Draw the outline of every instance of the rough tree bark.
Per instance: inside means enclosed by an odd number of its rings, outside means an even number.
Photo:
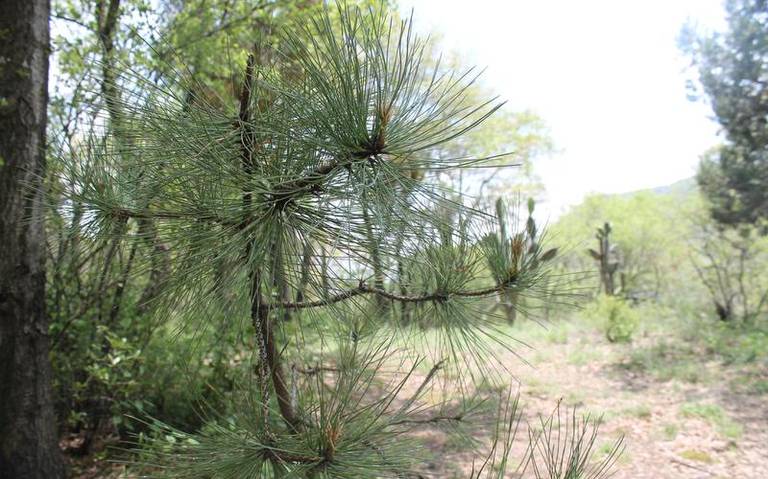
[[[48,321],[45,308],[43,197],[41,182],[45,167],[45,144],[50,6],[48,0],[2,0],[0,8],[0,137],[0,478],[55,479],[64,477],[63,465],[57,447],[57,433],[52,400],[49,354]]]

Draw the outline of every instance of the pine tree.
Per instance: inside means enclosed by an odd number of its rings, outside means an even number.
[[[254,373],[226,416],[214,417],[201,431],[187,432],[160,423],[151,425],[158,434],[145,443],[150,472],[160,477],[188,478],[307,477],[403,477],[418,468],[419,455],[410,433],[428,424],[463,424],[483,401],[471,396],[426,410],[421,401],[445,370],[459,376],[457,392],[469,381],[495,374],[491,344],[509,348],[511,341],[497,326],[500,319],[483,312],[484,304],[500,293],[519,298],[539,293],[552,252],[540,247],[530,228],[503,235],[499,241],[481,241],[497,229],[494,215],[475,211],[438,183],[424,178],[426,172],[475,167],[496,158],[433,157],[436,147],[460,138],[502,107],[494,99],[468,106],[465,90],[477,80],[476,73],[439,74],[439,66],[426,67],[424,42],[414,34],[410,21],[394,21],[381,9],[362,10],[340,6],[337,11],[325,10],[300,30],[284,30],[277,49],[264,56],[262,43],[247,57],[238,104],[227,110],[204,101],[185,103],[185,92],[196,91],[180,73],[178,84],[156,85],[124,68],[116,80],[128,88],[118,99],[123,116],[118,136],[106,128],[93,136],[77,161],[71,161],[67,180],[73,201],[85,208],[83,216],[93,237],[107,241],[117,233],[137,242],[146,239],[140,224],[149,220],[173,257],[168,278],[153,305],[158,316],[187,328],[238,327],[252,335]],[[499,422],[489,456],[472,471],[472,477],[503,476],[519,416],[517,402],[507,395],[498,410]],[[407,395],[404,388],[421,363],[433,365],[414,392]],[[438,347],[421,354],[427,334],[437,337]],[[568,469],[572,473],[589,462],[584,460]]]
[[[735,226],[753,224],[760,225],[768,219],[768,141],[768,89],[766,79],[768,68],[768,3],[764,0],[728,0],[724,2],[726,14],[727,31],[702,34],[690,25],[682,31],[681,46],[690,57],[698,75],[699,91],[693,90],[697,94],[703,94],[710,103],[715,118],[722,128],[725,138],[724,144],[703,156],[696,177],[698,184],[708,201],[713,219],[724,226]]]

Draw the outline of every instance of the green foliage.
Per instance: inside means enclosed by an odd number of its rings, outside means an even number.
[[[766,195],[768,180],[768,130],[765,116],[768,109],[768,99],[765,78],[768,65],[768,6],[762,0],[728,0],[726,4],[728,28],[727,32],[699,33],[690,25],[682,32],[681,45],[691,58],[697,72],[701,88],[709,100],[716,118],[725,132],[727,142],[702,160],[696,179],[709,200],[713,217],[723,225],[753,224],[768,217],[768,199]]]
[[[620,262],[620,284],[623,296],[637,301],[654,300],[677,307],[699,304],[705,293],[704,288],[689,281],[695,273],[690,262],[688,240],[691,236],[691,217],[704,208],[697,200],[695,191],[668,194],[643,191],[624,195],[590,195],[580,204],[561,217],[550,229],[550,237],[560,242],[570,243],[559,256],[558,263],[566,271],[574,273],[596,270],[594,256],[584,253],[585,248],[594,248],[595,229],[607,222],[611,225],[610,242],[614,251],[612,262]],[[595,291],[603,281],[595,274]]]
[[[640,320],[638,312],[633,308],[623,299],[617,296],[599,295],[595,300],[586,307],[585,312],[586,316],[597,323],[607,338],[611,342],[630,342],[633,335],[639,326]]]
[[[140,409],[176,424],[199,425],[195,402],[212,401],[214,388],[225,394],[236,371],[221,367],[231,356],[233,340],[217,332],[197,330],[199,334],[180,334],[172,328],[159,327],[149,310],[159,292],[170,262],[169,245],[160,241],[154,221],[141,221],[119,226],[108,240],[88,232],[88,218],[81,203],[66,195],[72,185],[62,182],[63,170],[77,163],[87,169],[89,130],[103,128],[104,105],[142,84],[121,84],[113,91],[115,65],[129,65],[136,76],[161,83],[177,74],[175,69],[183,60],[191,75],[210,80],[199,94],[211,102],[234,94],[229,76],[208,77],[211,70],[226,71],[232,58],[226,53],[253,46],[252,24],[267,19],[282,24],[302,15],[299,3],[282,2],[276,11],[270,3],[187,2],[130,0],[112,1],[55,0],[52,4],[52,91],[48,111],[51,153],[48,158],[48,196],[52,206],[48,211],[48,308],[50,312],[57,408],[60,417],[71,418],[64,429],[83,435],[122,433],[133,424],[125,422],[122,414]],[[125,113],[117,100],[108,111],[110,123],[117,127]],[[194,346],[207,357],[206,364],[191,360],[186,350]],[[125,241],[124,235],[142,241]],[[82,454],[89,453],[87,439]],[[131,143],[123,136],[114,140]]]
[[[546,247],[529,200],[527,221],[510,223],[466,206],[462,191],[447,191],[440,175],[519,161],[525,181],[532,182],[530,159],[551,148],[543,123],[534,114],[506,112],[478,86],[476,74],[434,61],[429,45],[414,34],[410,22],[390,17],[384,2],[351,2],[331,9],[318,2],[101,2],[55,1],[55,18],[78,31],[53,40],[63,76],[51,104],[52,122],[61,133],[51,157],[49,299],[60,410],[72,416],[71,428],[90,437],[108,422],[116,433],[133,432],[137,438],[132,472],[173,478],[310,477],[404,477],[417,469],[423,451],[414,434],[426,424],[446,429],[472,447],[476,413],[489,404],[498,406],[490,453],[471,471],[471,477],[502,477],[515,466],[511,453],[520,417],[517,398],[467,394],[465,379],[485,381],[495,367],[489,341],[511,348],[496,316],[481,313],[487,301],[497,295],[554,298],[550,272],[559,250]],[[567,440],[561,444],[551,417],[546,432],[531,432],[539,452],[559,450],[576,460],[567,469],[599,478],[612,461],[589,467],[597,429],[589,419],[564,426]],[[426,362],[418,340],[435,337],[434,363],[414,393],[404,386]],[[429,408],[423,398],[436,381],[456,381],[461,392]],[[419,330],[385,311],[393,304],[410,305]],[[244,65],[246,74],[231,75],[232,65]],[[532,459],[525,456],[516,467],[524,471]],[[142,419],[125,421],[125,413]]]
[[[657,324],[646,329],[651,338],[630,349],[627,360],[621,362],[621,367],[645,374],[662,381],[676,380],[692,383],[707,383],[721,376],[717,368],[724,366],[738,366],[739,373],[730,380],[732,386],[759,393],[764,376],[762,372],[768,362],[768,336],[763,328],[751,324],[702,321],[701,315],[690,317],[682,316],[685,312],[672,310],[643,316]]]
[[[708,217],[706,202],[694,191],[642,192],[621,196],[596,195],[587,198],[584,203],[562,217],[551,229],[553,238],[571,238],[576,244],[588,242],[590,237],[589,225],[606,218],[612,225],[611,240],[620,255],[623,296],[635,302],[651,300],[674,309],[686,317],[702,310],[709,311],[708,317],[759,322],[768,307],[765,240],[755,228],[723,229]],[[576,254],[565,249],[558,262],[567,271],[584,271],[594,264],[589,256]]]
[[[151,434],[144,437],[148,470],[156,469],[159,461],[163,465],[157,477],[180,478],[230,478],[276,476],[287,475],[297,477],[387,477],[407,472],[418,458],[413,454],[414,444],[404,436],[403,415],[385,413],[409,376],[389,385],[391,389],[383,394],[372,394],[374,373],[389,351],[380,350],[362,359],[361,368],[355,367],[337,376],[337,380],[330,388],[318,377],[302,397],[313,405],[300,432],[290,433],[271,421],[276,417],[270,406],[257,396],[246,396],[230,416],[212,418],[198,433],[188,433],[157,421],[151,424]]]
[[[725,321],[739,320],[745,322],[759,322],[768,312],[768,277],[765,273],[768,262],[768,238],[760,235],[755,227],[743,226],[737,229],[724,228],[707,218],[699,217],[692,232],[695,236],[690,243],[692,252],[691,259],[698,277],[709,293],[715,312],[720,320]]]
[[[689,333],[696,336],[708,352],[715,354],[727,364],[736,364],[741,365],[753,363],[759,366],[768,363],[768,331],[764,328],[749,324],[731,324],[718,322],[703,328],[699,326],[696,331]]]
[[[657,380],[664,381],[676,380],[689,383],[707,383],[711,378],[709,371],[701,367],[701,356],[698,349],[684,343],[682,339],[676,338],[676,341],[662,340],[648,346],[641,346],[630,351],[628,360],[620,364],[622,368],[650,375]]]

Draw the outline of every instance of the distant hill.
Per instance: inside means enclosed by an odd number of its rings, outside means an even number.
[[[683,197],[691,195],[698,191],[698,186],[694,177],[690,177],[673,183],[671,184],[657,187],[634,191],[621,194],[620,196],[631,196],[643,192],[648,192],[660,195],[669,195]]]

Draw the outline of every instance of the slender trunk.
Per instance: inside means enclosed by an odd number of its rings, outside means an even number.
[[[120,103],[120,92],[118,88],[115,65],[115,36],[117,32],[121,4],[120,0],[109,0],[107,4],[104,0],[96,2],[96,16],[98,20],[98,33],[103,55],[101,91],[105,100],[111,124],[111,128],[123,153],[131,155],[133,148],[133,139],[128,131],[126,119]],[[160,292],[170,273],[170,252],[168,246],[161,241],[154,223],[148,219],[144,219],[139,224],[139,233],[144,239],[150,249],[150,277],[140,297],[137,310],[140,315],[145,314]],[[108,255],[109,262],[113,259]],[[144,207],[150,206],[148,202]]]
[[[112,123],[112,129],[118,131],[122,126],[122,117],[119,105],[119,92],[117,88],[114,65],[114,36],[117,28],[120,6],[120,0],[110,0],[107,6],[103,0],[99,0],[96,5],[96,14],[98,22],[98,33],[103,55],[102,68],[102,81],[101,88]],[[120,138],[119,134],[115,136]]]
[[[399,288],[401,296],[409,296],[408,286],[407,274],[403,258],[403,252],[402,251],[403,241],[402,237],[399,237],[396,247],[397,269]],[[401,317],[400,319],[403,324],[410,324],[411,318],[410,305],[406,302],[400,302]]]
[[[95,289],[91,291],[91,295],[98,298],[96,307],[98,315],[97,320],[97,324],[103,324],[104,303],[107,297],[108,281],[110,270],[118,249],[120,247],[121,239],[126,227],[126,222],[124,221],[115,226],[113,236],[105,256],[103,265]],[[92,332],[91,340],[94,339],[95,328]]]
[[[370,244],[370,254],[373,271],[373,277],[374,287],[380,290],[384,290],[384,274],[379,243],[374,235],[373,228],[365,195],[363,193],[362,212],[362,216],[364,224],[367,242]],[[377,309],[377,313],[385,314],[388,308],[388,301],[384,298],[377,295],[375,299]]]
[[[131,248],[129,254],[126,266],[124,267],[119,281],[117,285],[112,299],[109,322],[110,325],[114,325],[117,321],[119,317],[122,304],[122,300],[126,286],[128,282],[137,250],[137,243],[134,243]]]
[[[273,386],[281,415],[290,428],[297,429],[298,421],[291,400],[291,395],[276,345],[273,322],[268,308],[264,307],[264,302],[259,288],[260,279],[257,272],[252,278],[251,317],[256,334],[260,352],[260,357],[263,373],[262,381],[266,381],[268,376]]]
[[[281,415],[290,428],[297,429],[298,423],[291,401],[291,397],[275,342],[274,328],[270,312],[261,293],[262,273],[251,257],[253,249],[250,242],[244,253],[244,261],[252,265],[250,290],[251,308],[251,319],[256,335],[256,340],[259,348],[262,390],[262,400],[266,402],[268,398],[267,380],[271,379]],[[240,94],[239,117],[239,128],[241,132],[241,166],[246,175],[254,175],[254,166],[253,150],[255,143],[253,133],[248,127],[251,117],[252,90],[255,59],[254,55],[249,55],[243,84]],[[243,216],[242,229],[248,227],[248,217],[253,198],[249,187],[244,187],[242,194]]]
[[[139,315],[145,314],[150,309],[162,290],[162,288],[170,275],[171,268],[170,259],[170,251],[167,245],[163,243],[160,239],[155,223],[149,220],[141,220],[139,223],[139,233],[144,239],[147,245],[151,249],[150,256],[150,274],[149,279],[142,293],[138,302],[137,309]]]
[[[330,289],[330,281],[328,267],[328,256],[331,251],[323,244],[320,245],[321,251],[320,263],[321,273],[321,287],[322,285],[321,295],[323,299],[327,299],[329,297]]]
[[[45,172],[45,143],[49,34],[49,2],[45,0],[4,0],[0,5],[0,30],[4,35],[0,48],[0,56],[4,61],[0,74],[0,131],[0,216],[0,357],[0,478],[55,479],[64,477],[64,470],[57,446],[57,431],[51,391],[51,369],[49,356],[48,318],[45,308],[45,234],[43,220],[44,193],[41,182]]]
[[[310,275],[310,269],[312,265],[312,259],[314,252],[311,242],[308,239],[304,241],[302,255],[302,260],[299,284],[297,289],[296,298],[295,297],[296,302],[300,302],[304,301],[306,294],[306,289],[309,283]]]
[[[507,321],[512,324],[516,321],[517,315],[517,303],[519,300],[517,293],[510,292],[506,292],[503,301],[504,309]]]

